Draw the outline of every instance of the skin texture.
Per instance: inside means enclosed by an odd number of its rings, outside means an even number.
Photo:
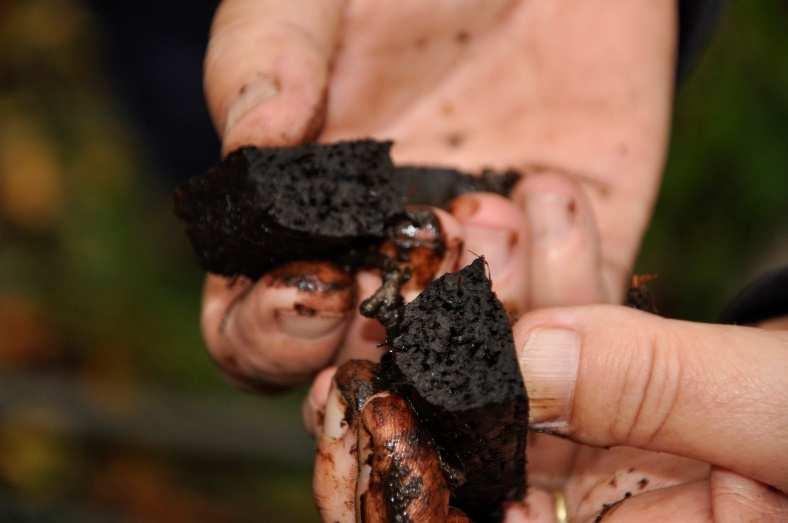
[[[509,200],[481,194],[463,196],[440,216],[442,228],[454,244],[440,270],[452,270],[479,253],[488,257],[496,292],[514,317],[541,307],[619,302],[651,208],[664,158],[670,112],[675,34],[675,2],[609,0],[537,2],[496,1],[396,2],[224,0],[217,12],[205,65],[205,93],[226,153],[242,145],[285,145],[308,141],[371,136],[396,140],[395,161],[449,165],[471,171],[483,166],[520,168],[530,173]],[[785,520],[785,495],[745,476],[776,483],[786,464],[775,461],[755,470],[715,455],[733,441],[741,457],[771,440],[751,428],[785,419],[785,396],[746,396],[747,391],[784,391],[783,381],[753,381],[746,372],[726,375],[727,390],[743,392],[676,419],[685,421],[668,432],[636,430],[660,421],[650,415],[625,417],[650,388],[630,384],[657,383],[680,390],[675,380],[648,381],[653,372],[679,380],[685,359],[662,359],[675,367],[634,359],[641,330],[680,340],[670,354],[708,354],[742,336],[758,346],[768,342],[736,332],[685,328],[672,324],[654,327],[649,316],[612,308],[529,313],[514,329],[521,349],[534,325],[575,325],[585,341],[616,335],[607,351],[584,347],[574,398],[578,400],[565,434],[582,445],[540,434],[529,441],[531,488],[526,504],[510,507],[506,521],[554,521],[552,491],[562,489],[572,521],[592,521],[604,511],[604,521],[694,521]],[[280,388],[317,376],[304,408],[306,425],[318,434],[318,446],[327,452],[318,456],[314,489],[321,511],[338,511],[329,521],[353,521],[357,462],[351,455],[354,441],[329,412],[330,367],[354,357],[374,357],[383,332],[377,324],[352,312],[378,285],[377,275],[362,272],[348,291],[353,298],[318,296],[311,315],[295,314],[301,296],[291,288],[273,285],[271,278],[234,284],[210,275],[206,281],[202,325],[209,351],[233,380],[253,389]],[[701,418],[724,419],[733,411],[744,416],[717,449],[718,438],[667,443],[658,436],[694,434]],[[762,406],[754,420],[746,417],[752,404]],[[769,339],[774,347],[786,345],[778,335]],[[540,385],[526,374],[527,387]],[[788,456],[783,447],[769,456]],[[616,445],[614,450],[599,450],[598,445]],[[655,454],[656,449],[682,455]]]

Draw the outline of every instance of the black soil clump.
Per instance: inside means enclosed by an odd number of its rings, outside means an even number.
[[[451,505],[462,509],[475,521],[494,521],[499,519],[502,502],[522,499],[525,487],[525,442],[528,414],[527,399],[516,356],[511,328],[507,314],[492,290],[482,257],[460,271],[445,275],[431,283],[415,300],[404,307],[397,332],[387,340],[388,350],[382,359],[378,376],[379,387],[391,390],[405,397],[424,426],[434,439],[445,465],[447,475],[454,485]]]
[[[175,191],[175,212],[187,225],[187,233],[203,267],[207,271],[227,276],[244,275],[255,279],[267,271],[290,260],[333,259],[381,243],[384,238],[387,224],[404,213],[405,200],[402,186],[393,182],[394,169],[389,154],[391,142],[361,140],[327,145],[312,144],[283,148],[263,148],[245,147],[234,152],[204,176],[192,178]]]
[[[391,142],[368,139],[333,143],[271,148],[242,147],[204,175],[191,178],[175,190],[175,214],[186,223],[186,231],[202,266],[207,271],[226,276],[243,275],[253,279],[276,267],[295,260],[330,260],[352,269],[362,266],[382,267],[381,258],[372,251],[392,235],[405,214],[405,202],[439,206],[467,191],[486,191],[508,195],[520,175],[513,171],[498,173],[486,170],[478,177],[447,168],[394,166],[390,156]]]

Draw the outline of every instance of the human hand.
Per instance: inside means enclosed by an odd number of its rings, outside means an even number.
[[[368,2],[224,0],[217,12],[205,64],[205,92],[213,119],[222,136],[224,153],[243,145],[289,145],[316,139],[327,141],[369,136],[395,140],[394,157],[400,163],[449,165],[471,171],[484,166],[518,168],[536,173],[516,189],[511,202],[491,195],[471,195],[456,201],[451,213],[438,213],[446,235],[463,248],[450,251],[440,270],[450,270],[483,253],[490,263],[496,292],[514,315],[538,306],[619,300],[650,209],[664,157],[672,89],[675,3],[617,1],[526,3],[497,1],[372,3]],[[308,294],[283,284],[281,275],[269,274],[256,283],[242,280],[231,286],[222,278],[209,275],[205,288],[202,326],[208,349],[226,373],[243,385],[263,389],[283,387],[309,378],[324,367],[356,357],[376,358],[382,329],[352,311],[377,286],[377,276],[362,272],[354,283],[332,268],[300,266],[308,279],[341,283],[339,292]],[[601,256],[588,247],[587,215],[597,215]],[[605,277],[590,284],[579,277],[592,262]],[[550,231],[538,220],[548,214],[563,216],[562,226]],[[570,180],[554,181],[568,172]]]
[[[528,314],[513,327],[519,358],[530,401],[529,494],[525,504],[509,506],[507,521],[555,521],[553,491],[563,495],[570,521],[783,521],[788,515],[788,381],[788,318],[768,322],[761,328],[699,324],[670,320],[622,307],[594,306],[543,310]],[[315,497],[325,520],[354,521],[353,509],[368,510],[367,504],[358,505],[364,491],[376,492],[369,478],[375,478],[375,460],[398,460],[429,477],[438,477],[425,484],[436,496],[421,494],[408,506],[423,521],[442,521],[450,510],[432,448],[411,438],[407,412],[392,395],[359,402],[361,416],[352,417],[352,425],[342,424],[349,405],[338,392],[348,376],[335,377],[332,389],[330,369],[319,376],[310,394],[313,404],[325,403],[325,423],[318,427],[318,452],[315,471]],[[546,468],[543,439],[550,437],[533,431],[543,431],[577,441],[566,467]],[[366,410],[383,408],[393,415],[373,416]],[[376,457],[368,461],[358,448]]]
[[[762,328],[701,324],[666,319],[622,307],[595,306],[540,311],[527,315],[515,327],[527,387],[532,398],[531,425],[593,447],[614,447],[609,451],[580,448],[564,492],[570,513],[583,522],[605,506],[632,495],[604,521],[782,521],[788,517],[788,334],[788,322],[771,322]],[[712,465],[709,473],[688,463],[663,470],[656,480],[636,461],[638,457],[622,446],[682,456]],[[539,398],[546,391],[564,401],[541,408]],[[654,466],[668,454],[642,454]]]

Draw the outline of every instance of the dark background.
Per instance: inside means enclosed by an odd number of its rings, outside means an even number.
[[[170,208],[170,193],[176,181],[203,171],[218,158],[219,145],[201,100],[201,61],[214,2],[191,2],[187,13],[176,2],[97,2],[93,5],[75,0],[13,0],[0,3],[0,521],[118,521],[121,517],[141,521],[315,521],[310,491],[311,442],[302,432],[297,408],[302,391],[268,400],[245,395],[224,384],[207,356],[197,331],[201,276]],[[788,261],[788,37],[788,4],[777,0],[754,2],[730,1],[709,44],[677,96],[672,145],[664,184],[637,270],[661,276],[652,286],[665,315],[712,322],[735,292],[758,273]]]

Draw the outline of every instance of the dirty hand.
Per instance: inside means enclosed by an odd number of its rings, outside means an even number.
[[[513,327],[516,348],[530,403],[528,458],[529,493],[524,503],[507,506],[507,522],[556,522],[555,495],[562,496],[569,521],[707,522],[748,521],[786,521],[788,515],[788,317],[763,323],[760,328],[704,324],[667,319],[628,308],[608,305],[545,309],[525,314]],[[465,520],[451,508],[433,451],[422,439],[412,438],[412,413],[392,394],[367,398],[346,395],[348,384],[360,382],[342,366],[335,376],[333,369],[324,370],[314,382],[305,411],[307,425],[316,432],[318,448],[314,479],[315,498],[325,521],[355,522],[357,509],[373,522],[381,511],[379,478],[390,478],[390,463],[401,463],[431,480],[421,488],[431,488],[435,496],[414,496],[405,506],[406,513],[420,515],[413,521]],[[356,408],[361,416],[345,415]],[[554,436],[568,439],[559,443]]]
[[[454,202],[449,212],[436,211],[449,249],[434,274],[457,268],[481,253],[489,260],[495,291],[513,316],[543,306],[619,301],[649,215],[664,157],[671,105],[676,2],[597,0],[588,2],[446,1],[426,3],[414,0],[396,2],[225,0],[217,10],[205,63],[205,96],[226,153],[246,144],[276,146],[364,137],[395,140],[394,160],[402,163],[447,165],[471,171],[484,167],[517,168],[530,173],[509,200],[489,194],[466,195]],[[243,386],[264,391],[306,381],[324,368],[354,358],[377,358],[382,332],[378,324],[356,314],[358,304],[378,286],[379,277],[364,271],[353,279],[329,264],[302,263],[281,268],[255,282],[207,277],[201,325],[209,351],[228,376]],[[423,282],[415,282],[405,291],[408,298],[416,294]],[[585,279],[586,273],[603,274],[602,279]],[[544,217],[555,217],[548,227]]]

